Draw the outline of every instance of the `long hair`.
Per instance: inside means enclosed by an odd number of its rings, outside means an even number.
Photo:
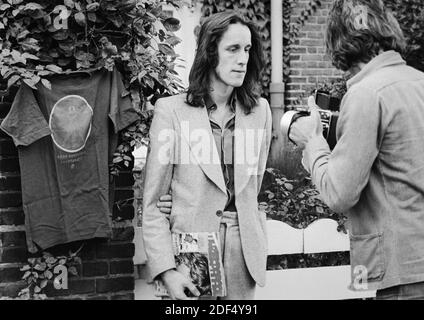
[[[255,26],[234,11],[226,11],[211,15],[204,21],[200,28],[197,41],[197,49],[193,64],[189,76],[189,87],[187,93],[187,103],[192,106],[197,107],[202,107],[204,97],[209,93],[210,81],[210,73],[217,67],[219,62],[218,49],[218,44],[229,25],[239,23],[248,27],[250,31],[252,45],[247,66],[247,71],[242,86],[234,89],[237,98],[240,102],[244,109],[245,113],[249,114],[256,104],[259,97],[259,81],[264,65],[264,60],[261,39],[259,34]]]
[[[346,71],[360,62],[367,63],[381,51],[393,50],[403,54],[406,47],[406,42],[402,31],[396,19],[393,15],[384,5],[383,0],[335,0],[329,14],[326,35],[326,42],[327,52],[336,68]]]

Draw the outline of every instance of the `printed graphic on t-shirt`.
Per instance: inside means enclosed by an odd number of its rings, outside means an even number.
[[[92,108],[84,98],[78,95],[68,95],[57,101],[52,110],[50,115],[49,124],[52,134],[51,134],[53,141],[58,148],[66,152],[71,153],[78,152],[84,148],[91,131],[93,112]]]

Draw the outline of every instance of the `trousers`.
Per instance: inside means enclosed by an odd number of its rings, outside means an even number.
[[[376,300],[424,300],[424,281],[415,283],[400,285],[380,290],[377,290],[376,295]]]
[[[223,297],[219,297],[219,300],[253,300],[255,295],[256,283],[250,274],[247,268],[243,254],[240,235],[237,213],[235,212],[224,211],[221,220],[219,233],[220,237],[223,262],[225,277],[227,288],[227,296]]]

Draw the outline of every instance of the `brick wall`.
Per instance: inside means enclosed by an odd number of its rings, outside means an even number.
[[[83,249],[78,255],[83,262],[77,266],[78,276],[69,275],[68,290],[56,290],[50,282],[42,293],[46,294],[49,299],[80,299],[84,300],[101,299],[134,299],[134,266],[133,262],[134,246],[132,242],[134,235],[134,229],[132,223],[134,216],[134,208],[131,202],[123,206],[114,206],[113,215],[113,236],[112,240],[102,239],[96,239],[68,244],[58,246],[48,251],[54,255],[67,255],[70,249],[73,253],[84,243]],[[23,272],[19,270],[32,255],[27,252],[24,225],[24,215],[22,208],[18,155],[17,151],[10,137],[0,130],[0,297],[16,297],[19,291],[27,285],[21,279]],[[115,201],[132,198],[134,181],[131,170],[122,173],[115,180]],[[16,89],[6,95],[0,91],[0,122],[9,111]]]
[[[286,93],[285,98],[286,102],[286,106],[302,94],[308,95],[312,89],[316,88],[316,84],[324,81],[336,79],[341,77],[342,73],[334,68],[325,53],[324,36],[327,16],[333,0],[321,0],[321,6],[318,7],[317,11],[310,16],[303,27],[300,30],[298,38],[292,48],[290,66],[291,70],[291,74],[286,85]],[[299,0],[293,9],[291,20],[291,24],[299,17],[300,13],[308,4],[310,0]]]

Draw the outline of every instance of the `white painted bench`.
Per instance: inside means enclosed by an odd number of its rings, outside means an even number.
[[[349,265],[335,266],[277,270],[267,270],[267,283],[265,287],[258,287],[256,293],[256,299],[261,300],[330,300],[368,298],[375,297],[375,291],[353,291],[349,289],[351,270]],[[268,255],[280,255],[306,253],[304,254],[346,251],[350,251],[349,235],[337,231],[337,222],[331,219],[319,219],[304,229],[296,229],[283,222],[272,220],[267,220],[268,242]]]

